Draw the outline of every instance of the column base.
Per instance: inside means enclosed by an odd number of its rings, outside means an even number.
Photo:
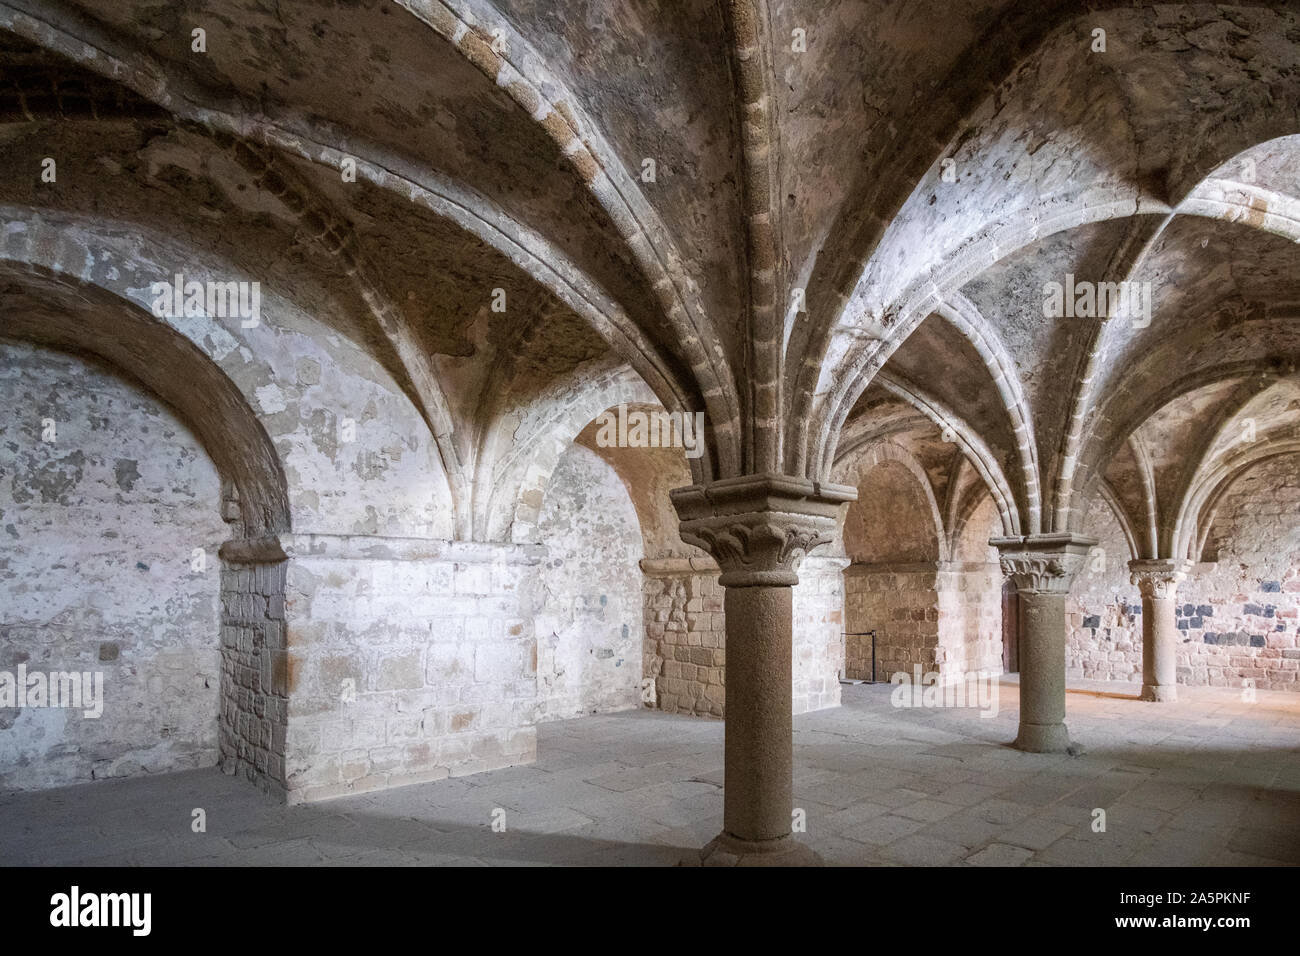
[[[819,854],[789,835],[775,840],[758,842],[742,840],[723,832],[701,850],[697,865],[708,867],[792,867],[823,866],[824,862]],[[683,865],[691,865],[692,861],[684,861]]]
[[[1069,753],[1073,749],[1066,725],[1062,723],[1050,724],[1029,724],[1021,722],[1018,735],[1013,745],[1016,749],[1032,753]]]
[[[1155,702],[1177,702],[1177,690],[1176,685],[1160,684],[1162,685],[1143,684],[1140,699],[1144,701]]]

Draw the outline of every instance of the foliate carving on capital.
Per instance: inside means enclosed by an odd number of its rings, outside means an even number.
[[[1146,600],[1162,600],[1175,598],[1179,584],[1186,578],[1189,564],[1185,562],[1161,561],[1130,561],[1129,566],[1131,583],[1138,586],[1142,598]]]
[[[1069,534],[1059,534],[1017,538],[994,539],[993,544],[998,547],[1000,564],[1003,574],[1014,582],[1018,590],[1023,593],[1067,594],[1075,577],[1086,563],[1090,548],[1096,541]]]
[[[672,498],[680,519],[681,539],[710,553],[722,568],[721,583],[729,587],[764,586],[790,586],[797,583],[796,564],[813,549],[834,541],[840,507],[857,496],[852,489],[781,476],[762,475],[728,479],[673,491]]]
[[[1003,574],[1013,580],[1018,591],[1041,593],[1067,593],[1075,575],[1082,567],[1083,559],[1059,555],[1024,553],[1011,555],[1000,555],[1000,563]]]
[[[682,540],[708,551],[723,569],[724,584],[740,583],[740,576],[762,575],[769,584],[796,583],[795,567],[802,558],[815,548],[834,541],[835,521],[822,521],[806,516],[765,512],[681,522]]]

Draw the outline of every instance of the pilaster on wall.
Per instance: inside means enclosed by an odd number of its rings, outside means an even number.
[[[225,559],[221,571],[221,681],[219,722],[219,765],[224,773],[243,776],[270,793],[284,793],[286,740],[289,707],[285,617],[285,589],[287,562],[280,548],[273,547],[259,553],[250,550],[238,555],[239,561]]]
[[[979,672],[994,675],[1002,673],[1002,571],[997,562],[944,562],[938,573],[939,625],[938,671],[942,675],[962,676]]]
[[[799,714],[839,706],[841,702],[840,678],[844,669],[845,653],[845,586],[843,572],[849,563],[848,557],[810,555],[803,558],[798,568],[799,582],[793,589],[793,714]]]
[[[272,688],[284,691],[287,713],[284,730],[282,786],[290,803],[304,802],[532,762],[536,753],[536,645],[533,626],[537,566],[544,550],[538,546],[474,543],[427,539],[332,535],[285,535],[276,542],[283,550],[283,659],[283,669],[272,668]],[[241,556],[239,549],[229,548],[229,559]]]
[[[720,569],[711,558],[668,558],[643,558],[645,607],[644,614],[646,637],[643,662],[645,677],[654,680],[655,698],[645,703],[668,713],[723,717],[725,704],[724,667],[725,623],[723,607],[724,591],[718,580]]]

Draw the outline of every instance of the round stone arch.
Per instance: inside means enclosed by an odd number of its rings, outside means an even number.
[[[18,205],[0,205],[0,271],[20,288],[44,277],[48,288],[68,290],[72,301],[106,302],[159,329],[145,329],[155,335],[169,329],[229,380],[232,420],[255,420],[269,438],[263,453],[231,456],[233,463],[255,462],[239,489],[257,511],[233,536],[238,540],[282,533],[292,524],[294,532],[357,534],[386,525],[391,533],[413,536],[453,537],[451,490],[434,448],[435,438],[411,399],[380,363],[342,338],[284,290],[262,283],[259,322],[246,324],[237,317],[154,316],[152,286],[182,270],[187,281],[224,282],[234,277],[259,279],[244,268],[171,237],[136,229],[134,225]],[[371,448],[404,447],[403,457],[386,456],[385,467],[370,479],[344,464],[345,439],[339,434],[347,417],[355,423],[355,455]],[[125,353],[118,366],[140,365],[145,384],[148,374],[181,376],[143,355],[133,339],[111,336],[108,345]],[[293,487],[286,507],[279,507],[270,491],[248,494],[280,468],[286,476],[312,476],[311,488]],[[217,410],[205,408],[198,388],[181,394],[196,407],[196,421]],[[251,422],[237,434],[252,435]]]
[[[240,538],[257,538],[290,531],[291,521],[286,477],[274,445],[239,389],[216,363],[176,330],[109,291],[36,266],[18,272],[8,263],[0,265],[0,279],[10,284],[0,325],[0,335],[61,351],[92,354],[172,408],[197,437],[231,491],[226,519],[238,523]]]
[[[940,507],[922,465],[907,449],[884,439],[855,450],[837,464],[836,482],[858,487],[858,499],[849,505],[841,521],[839,536],[850,564],[844,569],[844,675],[856,679],[887,679],[887,674],[910,671],[919,664],[925,673],[933,670],[938,633],[939,590],[949,553]]]
[[[495,534],[508,533],[515,544],[542,541],[549,552],[539,572],[538,654],[539,714],[543,719],[575,715],[575,706],[587,713],[643,705],[677,712],[721,714],[721,594],[713,561],[681,541],[667,491],[691,483],[693,477],[680,449],[656,447],[604,447],[598,429],[605,415],[665,412],[645,383],[626,365],[593,377],[589,371],[581,388],[566,388],[562,382],[532,405],[543,412],[525,420],[526,434],[502,459],[489,525]],[[708,625],[703,635],[700,620],[693,620],[692,636],[715,643],[693,652],[710,654],[709,667],[699,668],[718,677],[712,684],[680,682],[672,639],[686,631],[668,633],[658,613],[665,602],[671,613],[690,613]],[[623,676],[590,657],[613,653],[622,664]],[[688,605],[713,597],[720,605],[701,614]],[[574,531],[603,529],[576,540]],[[622,616],[611,622],[608,612],[620,608]],[[633,667],[637,682],[628,683]]]
[[[212,766],[218,760],[221,659],[217,637],[221,577],[216,555],[229,530],[222,518],[223,482],[209,453],[174,408],[96,355],[0,336],[0,524],[0,703],[0,789],[30,790]],[[49,708],[12,692],[26,684],[14,671],[24,662],[30,672],[48,674]]]
[[[913,542],[918,546],[906,548],[907,554],[897,554],[886,560],[905,563],[945,561],[949,559],[947,538],[944,532],[942,514],[928,477],[920,462],[906,449],[892,442],[882,441],[855,452],[838,466],[836,481],[859,487],[859,499],[848,506],[841,521],[840,537],[851,560],[861,564],[861,552],[854,554],[862,545],[864,513],[872,496],[861,493],[871,473],[882,468],[900,480],[894,483],[898,489],[911,488],[915,509],[911,512],[913,517],[925,517],[925,542]]]
[[[528,543],[537,541],[537,523],[551,478],[563,454],[587,425],[603,412],[621,404],[658,403],[650,389],[630,367],[620,366],[596,377],[593,381],[566,394],[547,394],[538,399],[537,406],[551,406],[527,426],[527,432],[499,462],[495,472],[488,509],[488,536],[490,540],[507,540],[514,543]]]
[[[217,717],[218,764],[228,773],[241,773],[272,792],[284,786],[282,746],[287,720],[285,625],[285,560],[276,536],[290,529],[289,497],[284,473],[272,443],[240,392],[219,367],[178,332],[104,290],[34,270],[9,283],[0,335],[54,350],[96,356],[117,376],[134,383],[173,411],[207,453],[222,481],[222,500],[211,504],[237,531],[238,540],[221,547],[220,630],[213,638],[220,647],[221,665]]]
[[[1278,458],[1300,454],[1300,439],[1289,438],[1272,442],[1258,441],[1259,448],[1252,448],[1223,460],[1204,474],[1191,490],[1184,504],[1175,527],[1174,547],[1173,554],[1199,562],[1206,546],[1219,506],[1241,478],[1263,463]]]
[[[546,555],[538,568],[534,623],[536,640],[537,720],[542,721],[638,708],[641,704],[644,678],[643,579],[642,575],[643,537],[640,518],[623,477],[612,463],[582,442],[570,444],[551,476],[537,525]]]
[[[594,372],[588,368],[559,383],[530,405],[538,414],[527,417],[514,433],[523,435],[499,460],[488,524],[494,538],[525,544],[543,539],[540,520],[552,501],[552,482],[563,457],[577,447],[599,459],[618,476],[637,516],[643,554],[638,571],[642,588],[642,705],[674,713],[721,717],[724,709],[722,593],[715,560],[680,539],[677,516],[666,493],[673,488],[691,484],[697,476],[680,448],[600,447],[596,432],[602,415],[626,405],[628,412],[665,413],[665,407],[641,378],[625,365]],[[539,653],[539,673],[551,673],[544,650]],[[687,647],[688,638],[698,642]]]
[[[140,301],[61,268],[57,256],[48,264],[0,260],[0,279],[5,287],[0,335],[58,351],[95,356],[120,377],[139,386],[174,411],[208,455],[222,481],[222,501],[213,503],[235,533],[220,549],[221,564],[219,646],[222,660],[218,720],[219,765],[226,773],[243,775],[264,789],[278,794],[285,783],[283,750],[288,718],[288,667],[284,616],[287,561],[278,536],[291,531],[291,515],[286,475],[275,447],[244,395],[217,362],[174,327],[148,313]]]

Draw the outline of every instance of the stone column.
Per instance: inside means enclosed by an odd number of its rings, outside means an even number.
[[[1142,599],[1143,663],[1143,682],[1141,700],[1157,702],[1172,702],[1177,699],[1176,682],[1176,595],[1178,586],[1186,575],[1189,563],[1166,560],[1136,560],[1129,563],[1132,583],[1139,587]]]
[[[798,581],[795,566],[808,551],[833,540],[840,505],[856,498],[855,489],[778,476],[742,476],[675,490],[670,494],[681,521],[681,538],[711,553],[722,569],[720,582],[725,589],[726,693],[723,832],[702,851],[704,865],[794,865],[818,863],[818,857],[792,837],[793,780],[792,715],[792,588]]]
[[[1065,722],[1065,674],[1066,598],[1073,578],[1082,567],[1095,540],[1069,533],[993,538],[991,544],[999,550],[1002,572],[1016,584],[1020,600],[1020,727],[1014,746],[1029,752],[1070,752],[1072,748]]]

